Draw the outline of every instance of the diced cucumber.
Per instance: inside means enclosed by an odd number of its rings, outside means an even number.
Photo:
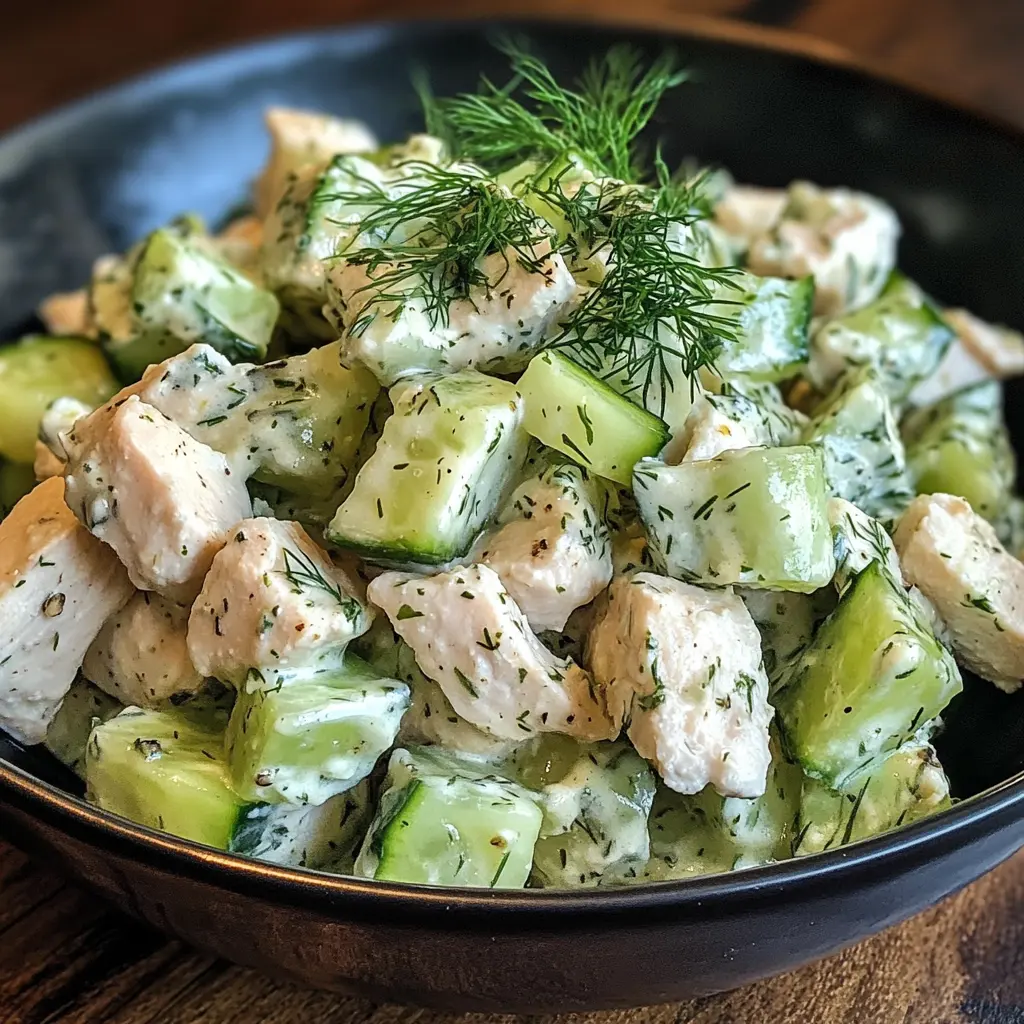
[[[231,852],[277,864],[314,869],[334,868],[347,861],[350,868],[355,848],[362,839],[369,817],[369,786],[364,782],[348,792],[335,796],[320,805],[260,804],[248,808],[243,814],[229,846]]]
[[[819,390],[826,391],[845,372],[853,367],[870,366],[877,370],[883,388],[895,404],[903,402],[916,385],[934,372],[954,337],[954,332],[942,318],[938,310],[916,285],[894,271],[879,297],[870,304],[825,323],[813,334],[810,360],[806,374]]]
[[[892,540],[881,522],[871,517],[850,502],[840,498],[831,498],[828,503],[829,519],[832,527],[836,564],[834,582],[836,591],[842,595],[859,574],[874,560],[895,580],[902,585],[903,579],[899,558]]]
[[[339,335],[325,320],[322,309],[326,299],[326,272],[329,262],[352,240],[365,207],[352,198],[360,193],[372,194],[384,186],[388,176],[371,161],[359,156],[342,155],[335,157],[323,171],[314,166],[289,175],[287,186],[266,221],[264,246],[261,257],[261,267],[268,286],[276,292],[288,316],[288,329],[296,335],[331,340]]]
[[[898,583],[875,561],[859,574],[796,663],[775,699],[787,750],[807,774],[832,787],[841,786],[847,778],[899,746],[933,720],[962,686],[957,666]]]
[[[746,589],[739,592],[760,633],[764,668],[773,690],[793,660],[810,642],[818,626],[835,608],[836,596],[832,588],[827,587],[810,594],[775,591]]]
[[[47,729],[44,745],[57,759],[81,777],[85,778],[85,757],[88,740],[95,725],[106,721],[118,714],[123,708],[122,704],[80,676],[72,685]]]
[[[725,337],[714,363],[714,370],[726,380],[739,376],[758,381],[778,382],[795,376],[806,366],[809,356],[809,330],[814,299],[814,279],[788,280],[743,273],[738,275],[720,290],[718,302],[712,311],[733,321],[732,337]]]
[[[694,796],[682,796],[663,786],[658,787],[650,819],[651,857],[639,880],[650,881],[676,878],[753,866],[789,858],[794,831],[794,822],[799,806],[803,776],[802,771],[783,756],[777,738],[773,735],[771,746],[772,754],[764,795],[756,798],[720,797],[711,786]]]
[[[149,236],[135,268],[131,296],[134,335],[143,339],[141,347],[149,359],[149,339],[165,335],[174,339],[179,352],[195,342],[207,342],[233,362],[258,361],[265,356],[280,308],[275,295],[255,285],[250,279],[205,248],[182,239],[176,232],[162,228]],[[143,359],[133,350],[134,340],[107,348],[121,370],[140,368]]]
[[[521,425],[523,401],[512,384],[469,370],[439,379],[426,378],[397,385],[390,392],[395,411],[387,420],[376,449],[359,472],[352,492],[339,508],[327,531],[330,540],[376,561],[437,565],[465,556],[478,532],[498,507],[526,457],[527,436]]]
[[[118,385],[101,350],[87,339],[38,336],[28,336],[13,344],[0,347],[0,457],[24,464],[32,464],[40,421],[48,406],[62,396],[73,397],[94,407],[103,403],[118,390]]]
[[[633,466],[643,458],[657,454],[668,440],[668,428],[662,420],[619,395],[601,380],[558,352],[548,351],[535,357],[516,384],[524,402],[524,426],[531,435],[598,475],[625,484],[631,483]]]
[[[650,545],[651,556],[658,571],[688,582],[714,586],[737,584],[759,589],[813,592],[831,581],[835,566],[826,507],[827,496],[821,450],[806,446],[782,448],[750,448],[727,451],[713,459],[670,466],[649,460],[639,464],[634,471],[634,487]]]
[[[0,521],[7,515],[18,501],[32,490],[36,484],[36,478],[32,465],[12,462],[0,462]]]
[[[878,766],[870,766],[848,778],[838,790],[832,791],[812,777],[804,780],[792,851],[797,855],[824,851],[897,828],[950,807],[949,784],[932,746],[912,741],[890,754]]]
[[[903,423],[903,432],[911,474],[919,494],[948,493],[963,497],[978,514],[991,521],[998,519],[1008,507],[1016,475],[1016,461],[1004,419],[1002,385],[997,381],[986,381],[957,392],[931,406],[915,411]]]
[[[246,687],[238,696],[227,731],[226,744],[232,784],[248,800],[276,803],[319,804],[352,788],[369,775],[380,756],[393,744],[402,716],[409,704],[409,688],[401,681],[382,677],[354,655],[348,654],[341,669],[290,682],[271,690]]]
[[[88,799],[102,809],[114,812],[141,824],[220,849],[227,849],[245,812],[247,802],[235,794],[229,785],[227,766],[222,754],[223,734],[177,711],[155,711],[130,707],[93,730],[86,750],[86,778]]]
[[[545,816],[534,854],[534,876],[546,887],[589,887],[634,878],[643,870],[649,855],[648,819],[655,792],[655,774],[628,742],[597,743],[582,747],[568,772],[547,784],[541,792]]]
[[[392,756],[378,809],[356,862],[356,874],[371,878],[433,885],[520,888],[527,882],[543,815],[536,795],[490,771],[487,763],[452,752],[435,752],[428,748],[397,749]]]
[[[889,523],[900,515],[913,496],[903,445],[881,377],[869,367],[842,377],[832,394],[817,411],[803,438],[807,443],[820,444],[824,451],[826,476],[831,493],[856,505],[869,515]]]

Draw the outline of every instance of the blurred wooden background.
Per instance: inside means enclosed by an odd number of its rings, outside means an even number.
[[[0,29],[0,127],[5,127],[96,87],[178,57],[235,41],[320,24],[391,17],[479,16],[492,13],[641,20],[668,26],[695,15],[738,17],[811,35],[845,47],[897,76],[969,101],[1024,125],[1024,4],[1021,0],[286,0],[165,0],[160,4],[126,0],[48,0],[4,3]]]
[[[696,17],[730,16],[815,37],[848,50],[886,73],[1024,125],[1024,0],[587,0],[434,0],[165,0],[160,5],[129,0],[53,0],[3,5],[0,26],[0,131],[99,86],[183,56],[237,41],[300,28],[358,19],[503,14],[633,20],[670,28]],[[204,957],[108,911],[100,903],[0,841],[0,1024],[169,1024],[266,1022],[270,1024],[515,1024],[515,1017],[456,1018],[301,991]],[[540,1019],[541,1024],[765,1024],[1024,1024],[1024,854],[933,910],[824,963],[723,996],[631,1012]]]

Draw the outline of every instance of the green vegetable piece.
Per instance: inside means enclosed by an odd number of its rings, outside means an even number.
[[[3,462],[0,466],[0,521],[7,515],[18,501],[32,490],[36,484],[35,474],[32,465],[19,463]]]
[[[919,610],[876,560],[859,574],[792,669],[775,700],[787,749],[808,775],[833,788],[898,747],[933,720],[962,687],[959,671],[950,654],[936,639]]]
[[[951,806],[948,781],[931,745],[912,742],[888,755],[880,764],[866,768],[847,779],[836,792],[810,777],[804,781],[793,846],[794,855],[820,852],[876,835],[921,819]]]
[[[803,776],[800,770],[782,755],[777,738],[772,735],[772,756],[764,795],[756,798],[720,797],[710,785],[695,796],[683,796],[659,785],[650,819],[651,857],[639,880],[652,881],[721,872],[773,862],[790,857],[795,817],[799,806]]]
[[[86,339],[39,336],[28,336],[13,344],[0,346],[0,457],[28,465],[33,462],[40,420],[49,405],[62,396],[73,397],[93,407],[102,404],[118,390],[118,385],[99,347]]]
[[[778,382],[795,376],[806,366],[809,356],[809,329],[814,299],[814,278],[808,277],[793,281],[742,273],[720,288],[720,307],[714,310],[734,322],[733,336],[724,338],[722,347],[714,361],[715,371],[727,380],[739,376],[755,381]]]
[[[822,454],[818,448],[796,446],[785,448],[747,448],[727,451],[712,459],[669,466],[651,460],[638,465],[634,472],[634,485],[640,512],[647,531],[651,556],[658,571],[687,582],[715,586],[738,584],[757,589],[811,592],[830,582],[835,567],[831,535],[826,510],[827,495]]]
[[[528,438],[521,425],[522,401],[513,384],[469,370],[439,379],[427,378],[398,384],[390,391],[395,412],[387,419],[377,446],[358,474],[351,494],[341,505],[326,532],[331,541],[377,561],[437,565],[465,556],[477,534],[499,505],[525,459]]]
[[[347,654],[342,668],[289,682],[270,690],[257,688],[258,680],[239,693],[227,731],[226,746],[232,783],[237,792],[248,800],[274,803],[319,804],[352,788],[369,775],[380,756],[392,745],[409,701],[409,687],[397,680],[382,677],[354,655]]]
[[[81,777],[85,778],[85,758],[87,744],[94,725],[105,722],[119,713],[123,708],[122,704],[80,676],[72,685],[47,729],[44,745],[57,759]]]
[[[246,801],[235,794],[229,785],[227,767],[222,753],[224,733],[179,712],[146,710],[130,707],[93,730],[86,751],[86,778],[88,799],[104,810],[114,812],[145,826],[221,849],[227,848],[246,809]]]
[[[873,517],[889,523],[899,517],[913,496],[903,445],[881,377],[872,369],[864,368],[841,378],[833,392],[818,410],[804,437],[805,442],[821,444],[824,452],[827,481],[832,495],[848,500]]]
[[[937,308],[915,285],[898,272],[893,272],[878,299],[866,306],[827,322],[814,333],[808,375],[819,390],[826,390],[847,370],[860,366],[870,366],[877,371],[883,388],[894,403],[903,402],[917,383],[928,377],[936,368],[954,337],[954,331],[942,318]]]
[[[1008,508],[1016,476],[1016,461],[1004,419],[1002,385],[997,381],[985,381],[957,392],[929,407],[914,411],[903,423],[903,432],[910,469],[918,494],[948,493],[963,497],[978,514],[991,521],[999,519]]]
[[[521,888],[527,881],[543,815],[537,795],[494,773],[483,759],[425,748],[397,749],[392,756],[378,809],[356,862],[356,875],[378,879],[435,885],[501,888]]]
[[[279,303],[272,293],[259,287],[243,274],[199,245],[185,240],[173,231],[161,229],[149,236],[135,269],[131,298],[136,335],[145,337],[165,334],[175,339],[180,351],[197,342],[208,343],[233,362],[260,361],[265,356],[279,312]],[[141,362],[132,353],[130,343],[109,349],[120,367]]]
[[[662,420],[618,394],[602,381],[560,353],[549,350],[533,358],[517,385],[524,401],[524,426],[530,434],[597,475],[625,484],[631,482],[633,466],[644,457],[656,455],[668,440],[668,428]]]
[[[245,810],[229,846],[231,852],[281,865],[314,869],[351,870],[355,849],[361,841],[369,820],[370,805],[368,784],[364,781],[351,790],[333,797],[320,805],[259,804]]]
[[[546,784],[541,792],[545,816],[534,854],[534,876],[546,887],[592,887],[634,878],[643,870],[649,855],[648,819],[655,792],[655,775],[645,760],[626,742],[592,744],[580,748],[568,772]]]

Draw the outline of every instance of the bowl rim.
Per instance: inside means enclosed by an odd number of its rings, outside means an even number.
[[[195,881],[278,903],[301,904],[316,912],[378,920],[384,900],[395,922],[428,918],[433,928],[474,926],[493,930],[493,914],[503,913],[502,927],[534,927],[557,914],[560,930],[590,927],[596,917],[609,919],[646,911],[654,915],[699,909],[712,900],[719,910],[749,909],[754,902],[776,899],[783,889],[827,884],[838,876],[875,875],[883,864],[919,862],[922,847],[946,840],[1024,806],[1024,770],[934,816],[889,832],[828,851],[730,872],[611,888],[496,890],[394,883],[271,864],[208,847],[139,825],[44,781],[0,756],[0,816],[6,805],[92,847]],[[779,29],[699,15],[665,13],[651,18],[609,15],[587,20],[562,16],[499,17],[475,16],[358,22],[268,36],[206,52],[127,78],[0,133],[0,172],[30,155],[35,145],[96,110],[193,82],[200,85],[212,72],[227,73],[260,57],[266,63],[327,46],[352,53],[372,46],[387,33],[412,27],[439,34],[469,25],[534,29],[583,28],[687,38],[770,52],[843,71],[863,84],[883,85],[969,119],[1024,148],[1024,131],[1018,126],[922,86],[911,84],[830,42]]]

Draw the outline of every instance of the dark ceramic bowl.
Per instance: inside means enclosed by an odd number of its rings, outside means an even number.
[[[58,863],[123,909],[214,953],[307,984],[459,1010],[561,1011],[654,1003],[726,989],[821,957],[927,907],[994,866],[1024,843],[1024,702],[976,683],[949,710],[940,750],[961,803],[946,813],[894,833],[825,854],[723,876],[598,892],[440,890],[354,880],[262,865],[161,835],[91,808],[72,794],[54,762],[0,739],[0,816],[5,836]],[[441,94],[473,86],[481,70],[502,73],[483,26],[418,24],[323,32],[232,51],[143,78],[47,117],[0,142],[0,337],[29,323],[34,302],[50,291],[79,284],[97,253],[117,250],[186,207],[215,220],[234,204],[264,155],[260,109],[274,101],[364,117],[387,139],[418,127],[408,69],[426,67]],[[698,82],[667,101],[659,128],[673,160],[691,154],[729,166],[740,180],[779,185],[797,176],[867,189],[892,201],[905,223],[901,265],[938,297],[1024,327],[1024,144],[1019,137],[967,114],[791,46],[716,29],[716,38],[674,38],[581,26],[532,25],[524,27],[559,71],[577,70],[590,54],[623,36],[650,50],[674,42],[698,74]],[[1010,420],[1018,442],[1024,442],[1019,387],[1009,388]]]

